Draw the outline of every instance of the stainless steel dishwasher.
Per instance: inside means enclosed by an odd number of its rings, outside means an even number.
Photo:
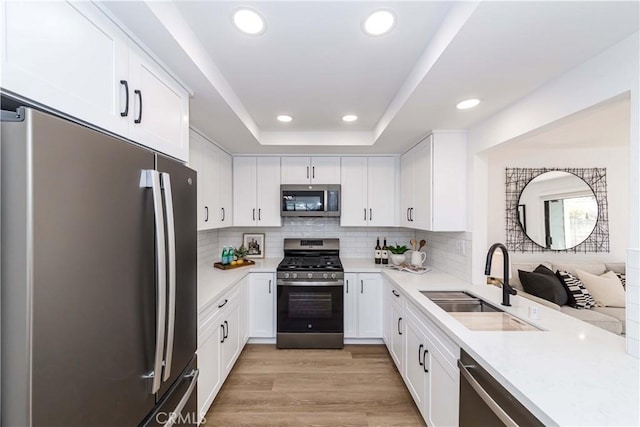
[[[460,372],[459,427],[524,426],[545,426],[532,414],[471,357],[462,349],[459,364]]]

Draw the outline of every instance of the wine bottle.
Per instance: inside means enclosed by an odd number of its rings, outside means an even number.
[[[386,264],[385,265],[389,263],[389,259],[387,241],[386,236],[384,239],[384,243],[382,249],[381,256],[381,260],[382,264]]]
[[[379,238],[378,236],[377,241],[375,248],[375,264],[381,264],[382,254],[382,250],[379,243]]]

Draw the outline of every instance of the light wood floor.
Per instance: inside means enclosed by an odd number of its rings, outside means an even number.
[[[205,426],[426,426],[385,347],[381,345],[350,345],[341,350],[277,350],[274,345],[247,345],[215,400],[206,418]]]

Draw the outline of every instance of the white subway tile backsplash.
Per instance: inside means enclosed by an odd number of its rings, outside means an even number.
[[[471,233],[467,232],[433,232],[416,230],[416,239],[419,241],[423,239],[427,242],[424,250],[427,254],[427,265],[435,267],[461,279],[471,281]],[[463,242],[464,254],[458,250],[460,240]]]
[[[633,356],[637,358],[640,358],[640,340],[638,340],[634,339],[629,336],[627,336],[626,344],[627,350],[628,353]]]
[[[640,322],[640,305],[631,303],[627,303],[626,308],[626,318],[629,322],[630,321]],[[631,336],[634,338],[636,337]]]
[[[426,239],[427,245],[423,249],[427,254],[426,264],[438,268],[464,280],[471,280],[471,233],[449,233],[431,232],[395,227],[341,227],[339,218],[283,218],[283,227],[247,228],[228,228],[217,230],[198,232],[198,264],[218,262],[223,246],[240,246],[243,233],[265,233],[265,255],[269,258],[279,258],[283,256],[283,239],[288,238],[319,237],[324,238],[340,238],[341,256],[345,258],[372,258],[376,240],[379,236],[381,246],[385,237],[389,245],[399,244],[409,246],[410,239]],[[465,255],[457,252],[457,243],[460,239],[465,241]]]

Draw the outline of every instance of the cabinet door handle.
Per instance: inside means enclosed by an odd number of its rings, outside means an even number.
[[[205,206],[205,217],[204,221],[207,222],[208,222],[209,216],[209,210],[207,206]]]
[[[222,329],[222,338],[220,342],[220,343],[224,343],[225,339],[226,339],[225,334],[225,329],[224,324],[221,324],[220,326]]]
[[[396,290],[392,290],[392,292],[396,297],[400,297],[400,295]]]
[[[372,221],[372,210],[370,207],[369,212],[369,221]]]
[[[227,304],[228,300],[229,299],[225,299],[223,303],[220,305],[218,305],[218,308],[221,308]]]
[[[255,213],[256,209],[254,208],[252,211],[252,216],[254,222],[256,218],[255,217]]]
[[[365,281],[361,280],[361,294],[363,293],[364,289],[364,282]]]
[[[269,294],[273,293],[272,292],[272,280],[270,279],[268,284]]]
[[[258,211],[258,221],[262,220],[261,219],[261,208],[259,208]]]
[[[414,208],[411,208],[410,215],[412,223],[414,220]]]
[[[346,280],[346,293],[349,293],[349,280]]]
[[[225,319],[224,323],[225,327],[224,330],[225,328],[225,332],[224,339],[226,340],[228,338],[229,326],[228,322]]]
[[[366,208],[362,209],[364,210],[364,219],[366,222],[367,218]]]
[[[427,349],[425,349],[423,353],[423,369],[425,373],[428,373],[429,371],[427,367],[426,356],[429,353]]]
[[[134,123],[139,124],[141,123],[142,119],[142,110],[143,106],[142,101],[142,95],[141,91],[136,89],[134,92],[137,96],[138,94],[139,102],[139,113],[138,118],[134,120]]]
[[[422,359],[421,361],[421,357],[423,353],[422,350],[424,347],[424,345],[422,344],[419,345],[418,354],[418,361],[420,366],[423,366],[424,364]]]
[[[313,166],[312,169],[312,178],[315,179],[315,166]]]
[[[223,208],[221,208],[222,213],[222,217],[221,221],[225,221],[225,209]]]
[[[406,215],[407,222],[408,221],[410,221],[409,216],[409,209],[411,208],[407,208]]]
[[[306,169],[306,178],[309,179],[309,166],[307,166]]]
[[[124,86],[125,92],[125,107],[124,112],[120,113],[121,117],[126,117],[128,116],[129,108],[129,91],[128,82],[125,80],[120,80],[120,84]]]
[[[402,335],[401,326],[402,317],[399,317],[398,320],[398,334],[401,335]]]

